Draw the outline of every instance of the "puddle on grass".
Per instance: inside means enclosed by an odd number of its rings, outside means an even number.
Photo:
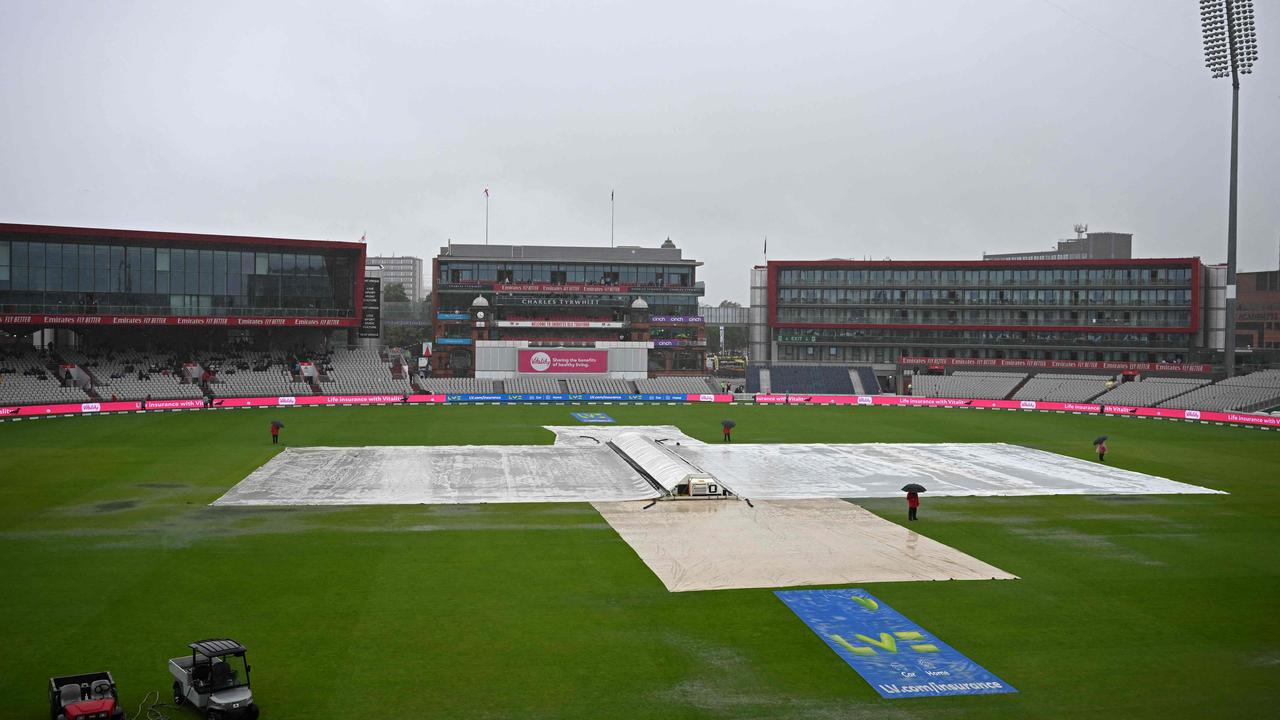
[[[140,501],[134,500],[121,500],[117,501],[108,501],[95,504],[91,507],[94,512],[116,512],[135,508],[141,505]]]
[[[1095,535],[1062,528],[1053,528],[1037,529],[1015,527],[1009,528],[1009,532],[1024,538],[1040,540],[1087,550],[1089,554],[1110,559],[1123,560],[1147,566],[1163,566],[1167,563],[1119,546],[1107,537],[1102,535]]]

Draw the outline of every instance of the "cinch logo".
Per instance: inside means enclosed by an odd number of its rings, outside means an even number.
[[[81,412],[98,412],[102,409],[99,403],[86,403],[81,405]]]
[[[707,394],[702,394],[698,396],[698,401],[703,402],[715,402],[715,396]]]
[[[537,352],[530,357],[530,365],[533,370],[537,372],[546,372],[551,366],[551,358],[546,352]]]
[[[1020,401],[1020,409],[1028,410],[1035,409],[1037,405],[1036,401]]]
[[[873,405],[873,399],[869,396],[857,396],[857,405]]]
[[[1196,410],[1186,410],[1184,415],[1185,419],[1192,420],[1199,420],[1201,416],[1200,411]]]
[[[278,397],[278,405],[285,406],[291,406],[296,405],[296,397]]]

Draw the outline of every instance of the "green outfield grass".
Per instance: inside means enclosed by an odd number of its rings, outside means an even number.
[[[673,424],[706,441],[718,440],[720,419],[733,417],[737,442],[1008,442],[1089,458],[1092,437],[1107,432],[1114,465],[1227,491],[1231,495],[924,499],[918,531],[1013,573],[1018,581],[866,584],[865,588],[1020,690],[1018,695],[883,700],[767,589],[670,594],[589,505],[402,506],[316,509],[214,508],[209,503],[280,450],[269,443],[268,421],[280,417],[287,445],[551,443],[543,424],[571,424],[570,407],[387,407],[195,412],[53,419],[0,425],[0,718],[44,718],[48,676],[110,668],[132,708],[151,689],[170,695],[165,660],[199,637],[230,635],[249,646],[255,691],[265,718],[917,718],[1275,718],[1280,701],[1280,433],[1187,423],[1021,412],[884,408],[593,405],[628,424]],[[905,521],[905,502],[876,500],[860,503],[893,522]]]

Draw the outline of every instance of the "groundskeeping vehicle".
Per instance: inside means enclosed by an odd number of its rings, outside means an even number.
[[[222,638],[202,640],[188,644],[192,654],[168,660],[169,671],[174,678],[173,697],[175,705],[190,704],[211,720],[255,720],[259,715],[259,709],[254,702],[249,679],[250,667],[246,658],[246,648],[234,640]]]
[[[125,716],[119,701],[115,681],[108,671],[50,678],[49,686],[50,720],[123,720]]]

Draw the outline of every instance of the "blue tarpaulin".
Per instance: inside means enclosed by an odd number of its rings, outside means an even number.
[[[574,418],[583,423],[611,423],[615,422],[613,418],[605,413],[591,412],[573,412],[571,414]]]
[[[836,589],[832,590],[798,590],[776,591],[776,595],[884,698],[899,698],[959,695],[1016,693],[1015,689],[862,589]]]

